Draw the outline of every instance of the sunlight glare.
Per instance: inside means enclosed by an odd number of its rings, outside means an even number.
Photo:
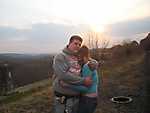
[[[105,31],[104,27],[100,25],[93,25],[91,26],[92,30],[92,31],[102,33]]]
[[[128,16],[130,13],[130,15],[133,14],[134,9],[139,2],[139,0],[133,0],[135,1],[127,0],[87,0],[75,0],[77,1],[67,0],[62,1],[58,0],[55,0],[53,4],[53,6],[57,6],[58,7],[53,7],[52,9],[54,16],[70,20],[73,22],[71,23],[82,24],[87,24],[91,25],[92,24],[94,25],[98,23],[99,24],[109,24],[113,23],[117,21],[122,21],[125,19],[133,18]],[[66,4],[67,2],[67,6],[66,8]]]

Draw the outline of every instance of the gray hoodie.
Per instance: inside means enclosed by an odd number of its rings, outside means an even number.
[[[71,84],[75,84],[80,85],[78,84],[83,84],[84,78],[81,78],[80,74],[81,68],[82,67],[78,64],[78,60],[76,56],[74,55],[77,54],[73,52],[68,50],[66,47],[62,52],[56,55],[54,59],[53,66],[55,77],[53,83],[53,87],[54,91],[56,91],[63,94],[72,96],[77,95],[79,95],[79,92],[73,91],[72,89],[66,88],[60,85],[60,80],[64,81],[66,83]]]

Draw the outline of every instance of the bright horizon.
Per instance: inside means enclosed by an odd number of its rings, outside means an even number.
[[[93,31],[102,33],[112,39],[112,43],[116,44],[115,43],[121,40],[129,39],[134,40],[138,40],[142,38],[150,31],[150,27],[148,27],[149,20],[150,16],[150,0],[133,0],[135,1],[127,0],[75,0],[77,1],[69,0],[10,0],[0,0],[0,11],[1,15],[0,20],[0,52],[33,52],[38,53],[53,52],[58,51],[63,48],[72,34],[78,34],[82,32],[86,31],[91,28]]]

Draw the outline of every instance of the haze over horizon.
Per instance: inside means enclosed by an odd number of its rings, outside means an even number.
[[[68,40],[72,34],[79,34],[91,30],[102,33],[103,34],[111,39],[112,45],[120,42],[127,39],[134,40],[138,41],[146,36],[148,32],[150,32],[150,0],[133,0],[135,1],[127,0],[75,0],[77,1],[69,0],[10,0],[0,0],[0,15],[1,13],[0,20],[0,53],[8,53],[6,52],[13,53],[55,53],[61,50],[68,42]]]

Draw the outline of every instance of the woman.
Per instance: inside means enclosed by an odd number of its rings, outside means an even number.
[[[90,76],[91,76],[92,80],[92,85],[89,87],[87,87],[87,91],[84,92],[86,93],[81,93],[80,101],[79,106],[79,112],[77,113],[93,113],[95,110],[97,105],[97,101],[98,91],[97,93],[98,89],[97,91],[98,83],[98,77],[97,70],[96,70],[98,66],[98,62],[95,60],[90,58],[89,51],[89,50],[86,46],[82,46],[80,50],[79,49],[79,54],[81,59],[80,59],[82,63],[80,64],[83,65],[81,74],[83,77]]]

